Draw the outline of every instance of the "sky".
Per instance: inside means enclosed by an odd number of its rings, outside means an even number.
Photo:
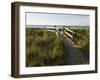
[[[26,25],[63,25],[78,26],[89,26],[90,24],[90,16],[89,15],[75,14],[62,14],[56,13],[58,14],[52,13],[33,13],[35,12],[31,13],[27,12],[29,13],[26,13]]]

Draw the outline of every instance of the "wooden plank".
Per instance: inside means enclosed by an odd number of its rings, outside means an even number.
[[[67,32],[65,31],[64,30],[65,34],[66,34],[70,37],[73,38],[73,36]]]
[[[67,30],[73,33],[73,31],[67,28],[64,28]]]

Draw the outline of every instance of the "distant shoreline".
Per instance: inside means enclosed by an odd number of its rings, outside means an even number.
[[[89,28],[91,26],[76,26],[64,25],[26,25],[26,28]]]

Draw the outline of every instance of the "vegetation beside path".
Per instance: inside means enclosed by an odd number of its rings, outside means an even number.
[[[72,55],[69,56],[69,54],[71,54],[69,50],[69,49],[66,45],[63,39],[64,38],[56,37],[58,36],[54,33],[56,32],[52,32],[41,29],[38,29],[26,28],[26,65],[27,67],[42,66],[50,66],[65,65],[70,65],[68,64],[72,61],[68,61],[71,59],[69,58],[73,58],[75,57],[71,57]],[[83,30],[73,29],[73,31],[77,32],[78,46],[82,52],[83,52],[81,56],[84,56],[87,60],[87,64],[89,61],[88,62],[89,58],[89,55],[88,57],[89,53],[89,30]],[[78,63],[74,61],[73,65],[74,64],[76,64]],[[83,54],[84,52],[85,56]],[[71,49],[73,49],[72,47]],[[81,64],[80,62],[79,64]],[[76,52],[77,54],[77,51]]]

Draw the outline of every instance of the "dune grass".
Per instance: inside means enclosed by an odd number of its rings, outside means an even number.
[[[45,66],[58,65],[62,65],[68,63],[64,60],[66,51],[63,40],[62,40],[56,36],[55,32],[51,32],[40,29],[33,29],[27,28],[26,31],[26,65],[27,67],[40,66]]]

